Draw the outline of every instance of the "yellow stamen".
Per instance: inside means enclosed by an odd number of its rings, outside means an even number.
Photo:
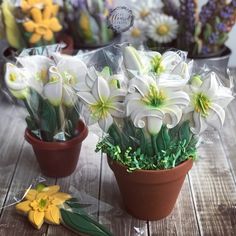
[[[17,74],[11,73],[9,76],[10,81],[12,82],[16,81],[16,75]]]
[[[166,35],[170,30],[168,25],[164,24],[162,25],[160,25],[156,30],[157,34],[162,35]]]
[[[140,13],[140,17],[143,19],[147,17],[150,13],[151,12],[145,9],[143,9]]]
[[[131,32],[132,37],[138,38],[138,36],[139,38],[141,34],[141,30],[137,28],[133,28]]]

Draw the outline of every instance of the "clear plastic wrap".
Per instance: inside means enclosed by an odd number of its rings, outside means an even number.
[[[89,72],[85,63],[77,57],[69,56],[58,56],[59,52],[63,45],[52,45],[52,46],[29,49],[24,50],[16,60],[16,64],[10,63],[6,63],[5,83],[8,90],[13,97],[21,101],[25,106],[29,114],[26,118],[28,129],[39,138],[45,141],[63,141],[73,138],[76,133],[78,120],[80,119],[80,103],[76,94],[76,91],[86,89],[84,81]]]

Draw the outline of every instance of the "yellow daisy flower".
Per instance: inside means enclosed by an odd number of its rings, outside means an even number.
[[[25,201],[21,202],[16,205],[16,209],[19,213],[27,215],[29,220],[33,226],[37,228],[39,230],[44,222],[44,221],[50,224],[60,224],[60,213],[59,206],[63,204],[66,200],[70,199],[71,197],[69,194],[65,193],[59,192],[60,186],[56,185],[53,186],[45,187],[44,186],[41,190],[31,189],[28,191],[25,197]]]
[[[43,11],[41,11],[37,8],[33,8],[30,12],[32,17],[32,20],[26,21],[23,25],[26,31],[32,33],[32,35],[29,42],[33,44],[34,44],[41,40],[42,38],[47,41],[51,41],[53,38],[53,33],[55,32],[59,32],[62,28],[58,20],[55,16],[53,12],[53,10],[50,6],[46,6]]]

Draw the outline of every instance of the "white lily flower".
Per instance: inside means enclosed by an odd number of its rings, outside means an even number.
[[[130,94],[126,98],[126,111],[128,116],[130,116],[135,126],[141,128],[147,127],[148,132],[151,134],[157,134],[160,130],[163,124],[167,124],[167,128],[172,128],[176,126],[179,122],[182,116],[182,109],[188,105],[189,101],[189,97],[186,92],[180,91],[173,91],[172,89],[159,86],[153,78],[146,76],[135,78],[130,81],[129,90]]]
[[[53,61],[48,58],[48,57],[40,55],[35,55],[31,56],[19,57],[17,59],[17,62],[21,64],[25,70],[27,70],[30,75],[29,82],[29,86],[39,93],[40,94],[42,94],[43,90],[43,85],[47,83],[48,77],[48,71],[49,67],[53,64]]]
[[[62,90],[63,86],[62,83],[62,79],[61,75],[57,72],[57,68],[55,67],[51,67],[49,70],[49,81],[44,87],[44,91],[43,89],[44,96],[48,99],[51,104],[55,106],[59,106],[61,104],[62,98]]]
[[[203,83],[198,83],[198,86],[195,82],[194,85],[189,85],[186,89],[189,93],[191,101],[188,107],[185,112],[187,113],[191,112],[193,116],[194,124],[195,122],[195,127],[191,128],[192,132],[196,134],[199,134],[206,130],[208,127],[212,127],[218,129],[222,127],[225,119],[225,113],[224,109],[234,98],[230,89],[224,86],[217,81],[216,75],[213,71],[207,75],[207,77],[201,82]]]
[[[121,104],[121,99],[123,99],[126,93],[126,91],[119,89],[118,89],[111,91],[111,90],[107,81],[103,77],[99,76],[98,76],[95,82],[91,91],[92,92],[78,92],[78,95],[83,102],[87,105],[89,111],[90,111],[93,122],[97,122],[103,131],[107,132],[110,126],[112,125],[113,121],[113,117],[124,117],[124,108],[122,102]]]
[[[6,66],[5,81],[7,86],[10,91],[15,97],[19,99],[26,99],[29,93],[29,76],[27,72],[23,68],[19,68],[14,65],[10,63],[7,63]]]
[[[63,83],[64,83],[74,88],[75,90],[80,91],[88,91],[89,89],[88,85],[86,82],[86,78],[88,74],[88,70],[87,67],[84,62],[77,57],[68,56],[64,58],[63,58],[58,62],[57,67],[58,71],[61,75],[63,79]]]

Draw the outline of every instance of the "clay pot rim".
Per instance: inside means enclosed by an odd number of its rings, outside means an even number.
[[[47,142],[39,139],[34,136],[28,128],[25,129],[25,138],[27,141],[29,143],[35,147],[37,148],[38,147],[41,149],[57,149],[61,150],[66,148],[70,148],[75,145],[75,144],[80,143],[87,137],[88,133],[88,129],[87,127],[82,120],[79,120],[77,129],[80,131],[78,135],[69,140],[62,142]]]
[[[132,172],[127,172],[127,167],[124,165],[112,159],[108,156],[107,157],[108,163],[109,165],[112,170],[116,167],[120,170],[119,173],[120,174],[124,175],[128,178],[135,182],[145,183],[150,182],[150,184],[156,183],[157,182],[161,183],[170,182],[179,178],[186,174],[186,170],[187,168],[187,172],[191,169],[193,164],[193,160],[192,159],[188,159],[177,166],[173,168],[164,170],[136,170]],[[160,179],[157,180],[157,176],[160,176]],[[165,176],[165,180],[163,180],[163,175]]]

